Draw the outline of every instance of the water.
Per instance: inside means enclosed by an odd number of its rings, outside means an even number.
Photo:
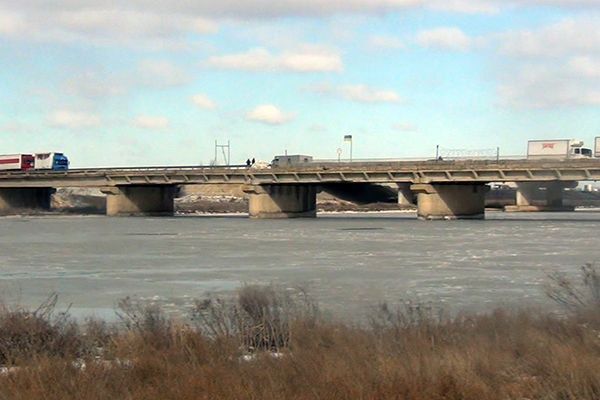
[[[304,286],[327,309],[339,316],[363,315],[380,301],[396,302],[405,299],[432,302],[448,309],[486,310],[501,305],[551,307],[542,290],[550,271],[563,271],[574,274],[583,263],[600,261],[600,212],[509,214],[491,212],[486,221],[420,222],[411,214],[328,215],[311,220],[251,220],[241,217],[114,218],[53,216],[0,218],[0,296],[5,302],[31,306],[39,305],[51,292],[59,293],[61,306],[72,304],[71,312],[76,315],[111,316],[118,300],[127,296],[159,302],[168,309],[182,310],[191,305],[193,299],[212,293],[229,292],[245,283],[274,283],[283,287]]]

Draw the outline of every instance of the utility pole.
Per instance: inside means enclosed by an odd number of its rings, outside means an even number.
[[[217,140],[215,140],[215,147],[214,164],[217,165],[218,163],[218,150],[220,149],[222,153],[225,163],[226,167],[230,165],[230,142],[228,139],[227,144],[219,144]]]
[[[350,162],[352,162],[353,158],[353,139],[352,135],[345,135],[343,140],[350,143]]]

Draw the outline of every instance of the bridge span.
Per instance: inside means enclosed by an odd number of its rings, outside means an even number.
[[[415,197],[419,216],[424,219],[484,218],[484,198],[490,182],[518,182],[517,208],[531,209],[531,193],[541,187],[547,194],[547,209],[559,208],[562,204],[562,192],[564,188],[575,187],[578,181],[600,181],[600,159],[577,159],[573,160],[477,160],[443,161],[377,161],[354,163],[312,163],[290,167],[256,169],[243,166],[223,167],[174,166],[170,167],[72,169],[68,171],[15,171],[0,173],[0,211],[5,213],[24,208],[47,208],[53,188],[76,187],[95,187],[107,194],[107,214],[114,215],[172,214],[176,186],[195,184],[241,184],[248,195],[250,217],[259,218],[316,217],[316,195],[320,187],[327,184],[386,183],[398,184],[400,201],[412,201]]]

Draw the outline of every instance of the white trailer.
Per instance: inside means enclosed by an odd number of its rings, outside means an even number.
[[[600,158],[600,137],[596,137],[595,139],[594,156],[594,157],[599,158]]]
[[[313,161],[313,157],[306,155],[279,155],[275,156],[271,164],[273,167],[277,167],[296,166],[303,164],[310,163]]]
[[[32,155],[28,154],[11,154],[9,155],[0,155],[0,170],[27,170],[33,168],[34,163],[34,159]]]
[[[528,143],[527,159],[560,159],[583,158],[588,158],[592,157],[592,149],[584,148],[582,141],[566,139],[560,139],[556,140],[530,140]]]

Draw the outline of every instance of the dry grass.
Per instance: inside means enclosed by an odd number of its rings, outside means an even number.
[[[600,308],[586,305],[584,313],[570,307],[572,313],[562,318],[533,312],[512,313],[500,310],[487,315],[462,315],[447,319],[423,305],[382,306],[372,316],[369,328],[324,321],[314,303],[303,293],[282,292],[271,287],[245,287],[235,301],[211,299],[198,303],[192,323],[169,320],[156,308],[143,308],[125,300],[121,306],[122,327],[116,330],[97,321],[80,328],[65,318],[50,318],[49,313],[41,314],[3,309],[0,318],[0,341],[3,345],[3,364],[19,368],[0,375],[0,399],[377,399],[435,400],[440,399],[600,399]],[[13,338],[23,334],[25,345],[6,345],[22,342]],[[23,320],[35,322],[22,329]]]

